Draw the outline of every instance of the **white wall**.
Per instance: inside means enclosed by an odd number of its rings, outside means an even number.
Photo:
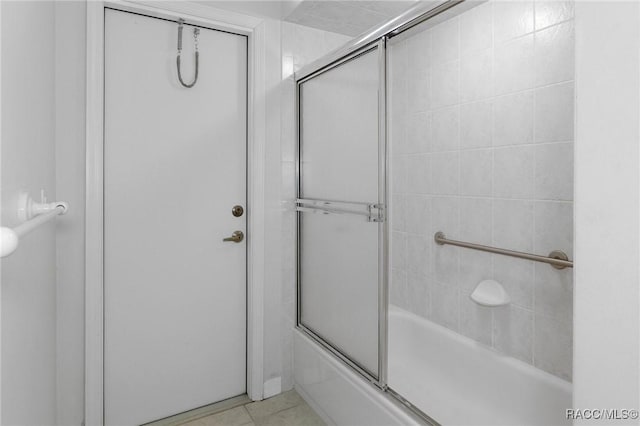
[[[56,140],[55,154],[56,166],[56,190],[58,198],[68,202],[71,207],[65,218],[58,223],[56,247],[57,285],[56,373],[57,425],[80,425],[84,416],[84,237],[85,170],[85,39],[86,3],[79,1],[56,1],[55,6],[55,74]]]
[[[640,188],[639,175],[640,57],[640,4],[636,2],[576,2],[576,133],[575,172],[576,179],[575,202],[575,241],[576,287],[574,297],[574,408],[640,408],[640,384],[639,249]],[[578,424],[604,424],[601,420],[576,422]],[[622,420],[614,424],[626,424]],[[628,423],[638,424],[637,420]]]
[[[280,344],[279,311],[281,307],[281,272],[279,267],[281,260],[281,252],[271,248],[279,246],[281,232],[279,220],[280,210],[279,160],[280,142],[279,98],[281,25],[279,21],[271,20],[265,20],[265,39],[266,50],[265,54],[266,116],[266,148],[264,153],[265,159],[265,198],[264,202],[265,212],[265,244],[264,249],[265,261],[264,318],[263,322],[264,330],[264,353],[263,376],[265,385],[263,397],[268,397],[278,393],[282,388],[282,379],[284,369]]]
[[[29,191],[38,201],[41,188],[45,190],[50,201],[56,198],[54,136],[55,126],[54,97],[54,4],[50,2],[2,2],[1,42],[2,70],[2,226],[16,225],[16,197],[20,191]],[[9,257],[2,259],[1,290],[1,349],[2,424],[55,424],[55,386],[56,285],[55,278],[55,230],[53,223],[48,223],[21,239],[18,250]]]

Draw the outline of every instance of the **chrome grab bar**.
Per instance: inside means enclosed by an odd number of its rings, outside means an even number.
[[[522,252],[499,248],[478,244],[459,241],[455,240],[447,239],[444,233],[439,231],[434,234],[434,241],[439,245],[451,245],[466,248],[514,257],[539,262],[546,263],[557,269],[573,268],[573,261],[569,260],[567,255],[563,252],[559,250],[555,250],[550,253],[549,256],[544,256]]]

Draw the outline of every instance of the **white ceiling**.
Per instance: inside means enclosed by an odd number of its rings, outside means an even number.
[[[303,0],[197,0],[194,2],[207,6],[231,11],[257,17],[270,18],[280,20],[289,15]]]
[[[351,36],[356,36],[397,16],[414,5],[417,0],[303,0],[288,16],[284,16],[285,21]]]
[[[293,23],[350,36],[356,36],[395,17],[415,4],[417,0],[196,0],[197,3],[213,7],[250,15],[288,21]]]

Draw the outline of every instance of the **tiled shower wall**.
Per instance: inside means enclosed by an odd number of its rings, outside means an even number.
[[[392,168],[391,224],[392,228],[392,264],[391,303],[565,379],[571,380],[573,296],[572,269],[557,270],[548,265],[449,246],[437,246],[432,239],[435,231],[442,231],[449,238],[545,255],[557,248],[573,258],[573,195],[574,51],[573,6],[571,2],[487,2],[429,28],[423,28],[390,47],[390,96]],[[504,285],[513,303],[499,308],[481,307],[468,297],[482,279],[495,279]]]

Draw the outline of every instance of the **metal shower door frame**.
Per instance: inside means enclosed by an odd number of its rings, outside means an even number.
[[[301,172],[301,129],[300,125],[301,113],[301,84],[322,74],[372,51],[376,51],[378,71],[378,197],[377,204],[369,205],[369,211],[376,209],[375,215],[370,215],[370,221],[378,223],[378,375],[373,374],[355,361],[351,359],[328,341],[303,324],[301,316],[301,263],[302,253],[300,241],[300,227],[302,211],[297,209],[296,214],[296,300],[296,328],[333,354],[369,381],[381,389],[386,390],[387,361],[388,261],[388,252],[387,189],[388,181],[386,177],[386,171],[388,167],[386,117],[386,71],[387,65],[386,44],[387,38],[383,37],[364,45],[300,79],[296,79],[295,95],[296,149],[296,192],[297,204],[306,202],[302,199],[300,182]]]
[[[309,79],[335,67],[377,46],[379,57],[378,65],[380,74],[378,103],[379,153],[379,202],[382,207],[383,219],[379,225],[379,263],[378,267],[379,285],[379,343],[378,352],[379,372],[378,377],[374,377],[336,349],[301,324],[300,287],[300,212],[296,213],[297,236],[296,240],[297,266],[297,328],[394,399],[430,425],[439,425],[437,422],[387,385],[388,359],[388,309],[389,287],[389,238],[388,209],[389,180],[386,175],[389,169],[387,115],[387,68],[388,64],[387,45],[391,39],[457,6],[460,13],[478,3],[465,0],[442,0],[433,2],[420,2],[402,14],[355,38],[342,48],[314,61],[295,73],[296,87],[295,101],[296,133],[296,195],[300,199],[300,84]]]

